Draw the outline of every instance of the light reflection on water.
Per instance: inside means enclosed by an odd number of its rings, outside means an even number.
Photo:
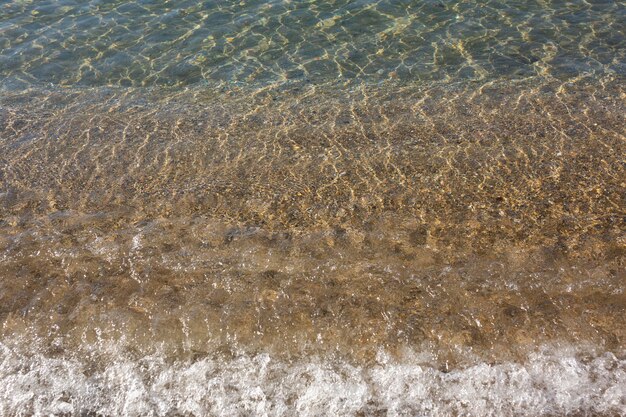
[[[340,80],[359,80],[370,82],[390,80],[417,81],[524,77],[538,74],[564,78],[587,74],[625,73],[624,38],[626,8],[622,2],[548,1],[345,1],[175,1],[28,1],[16,0],[0,3],[0,75],[28,83],[50,83],[66,85],[119,85],[123,86],[188,85],[202,82],[246,85],[303,81],[318,83]]]
[[[624,410],[625,220],[624,4],[618,2],[404,1],[80,2],[0,1],[0,382],[12,388],[0,394],[0,414],[203,415],[261,413],[312,415],[450,414],[491,415],[594,413],[619,414]],[[481,395],[487,400],[468,409],[467,402]],[[34,387],[45,392],[38,402],[29,393]]]
[[[372,87],[352,92],[316,88],[216,95],[202,87],[166,95],[129,88],[6,92],[2,100],[3,167],[2,219],[3,311],[6,335],[33,323],[43,337],[51,326],[69,334],[66,348],[94,337],[94,328],[106,329],[111,339],[132,335],[135,350],[149,353],[154,339],[176,352],[206,354],[216,349],[268,350],[286,356],[332,351],[359,361],[371,359],[381,347],[393,351],[432,344],[449,363],[464,359],[456,349],[473,349],[486,358],[514,358],[541,341],[583,339],[613,350],[622,346],[624,326],[619,324],[623,309],[623,219],[619,207],[623,197],[624,105],[618,94],[622,83],[609,78],[571,83],[526,82],[427,89]]]

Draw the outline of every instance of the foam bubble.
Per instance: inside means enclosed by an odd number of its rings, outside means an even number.
[[[289,363],[272,359],[270,355],[243,356],[228,360],[207,358],[194,362],[169,363],[158,355],[135,360],[121,358],[95,371],[82,360],[52,358],[39,354],[27,356],[0,344],[0,383],[4,388],[0,395],[0,415],[80,415],[91,412],[102,415],[149,416],[181,415],[282,416],[428,415],[433,416],[463,415],[469,416],[563,415],[593,413],[611,415],[626,413],[626,361],[608,353],[582,360],[570,351],[545,350],[530,355],[524,363],[479,364],[445,373],[431,367],[385,359],[370,367],[364,367],[312,358]]]

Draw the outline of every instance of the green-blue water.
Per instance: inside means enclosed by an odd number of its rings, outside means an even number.
[[[358,80],[375,83],[393,79],[409,82],[469,79],[486,80],[503,77],[525,77],[539,74],[565,78],[587,75],[626,74],[625,54],[626,6],[620,1],[476,1],[425,0],[293,1],[51,1],[0,1],[0,77],[16,82],[75,86],[119,85],[123,86],[190,85],[199,83],[243,85],[300,81],[315,83]]]

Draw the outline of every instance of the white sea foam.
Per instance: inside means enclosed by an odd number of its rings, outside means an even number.
[[[226,362],[216,359],[205,359],[191,363],[166,363],[162,358],[154,356],[135,361],[120,359],[95,372],[80,360],[56,359],[38,355],[28,357],[0,344],[0,416],[25,415],[84,415],[90,412],[108,416],[161,416],[182,415],[205,416],[326,416],[380,415],[395,416],[514,416],[566,415],[572,413],[608,415],[626,415],[626,361],[608,353],[584,361],[568,352],[546,350],[530,355],[524,363],[479,364],[445,373],[429,367],[396,362],[383,358],[370,368],[355,367],[345,363],[331,363],[316,359],[291,363],[278,361],[265,354],[252,357],[243,356]]]

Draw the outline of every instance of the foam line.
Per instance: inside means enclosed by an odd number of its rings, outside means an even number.
[[[160,356],[145,357],[139,360],[118,359],[93,373],[82,360],[52,358],[41,355],[27,357],[0,344],[0,385],[5,387],[0,395],[0,415],[91,415],[118,416],[221,415],[296,416],[419,415],[438,416],[461,415],[467,416],[568,415],[623,415],[626,411],[626,361],[608,353],[582,360],[568,350],[548,349],[529,355],[524,363],[507,362],[493,365],[482,363],[445,373],[431,367],[393,361],[381,354],[371,368],[313,358],[289,363],[272,359],[269,355],[243,356],[228,360],[207,358],[191,363],[168,363]]]

